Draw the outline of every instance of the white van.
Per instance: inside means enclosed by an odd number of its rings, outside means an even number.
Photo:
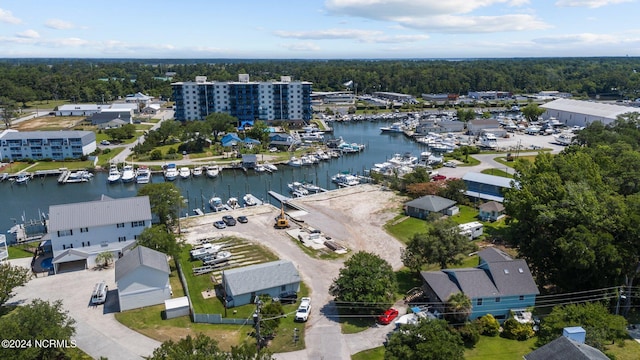
[[[105,303],[108,290],[108,286],[107,286],[105,281],[96,284],[92,294],[91,300],[91,304],[94,305],[104,304]]]

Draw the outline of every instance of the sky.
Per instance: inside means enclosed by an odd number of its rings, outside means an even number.
[[[72,0],[0,0],[0,58],[165,58],[316,59],[481,58],[599,56],[640,56],[640,23],[637,19],[640,0],[258,0],[192,0],[174,1],[162,0],[112,1]]]

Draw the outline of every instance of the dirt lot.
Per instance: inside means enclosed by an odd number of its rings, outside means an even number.
[[[21,131],[48,130],[59,130],[68,129],[72,128],[85,119],[85,117],[65,117],[47,116],[43,116],[21,122],[12,126],[12,128]]]

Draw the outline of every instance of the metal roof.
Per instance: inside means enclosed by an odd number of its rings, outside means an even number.
[[[81,139],[82,144],[86,145],[95,140],[95,133],[91,131],[69,130],[71,131],[63,130],[58,131],[27,131],[23,132],[17,131],[9,131],[0,133],[0,139],[5,140],[16,140],[39,139],[68,139],[77,138]]]
[[[633,107],[610,104],[598,102],[566,99],[558,99],[541,105],[540,107],[548,110],[552,110],[568,112],[593,116],[614,120],[620,115],[632,112],[640,112],[640,109]]]
[[[49,211],[49,228],[50,232],[75,229],[89,227],[93,227],[138,221],[151,221],[152,218],[149,200],[148,196],[141,196],[116,199],[104,198],[103,200],[50,206]]]
[[[563,336],[560,337],[522,357],[526,360],[606,360],[610,359],[599,350],[588,345],[574,341]]]
[[[292,262],[284,260],[277,261],[253,265],[229,270],[223,272],[223,280],[226,285],[229,296],[237,296],[250,293],[294,283],[299,283],[301,279],[299,274]]]
[[[511,183],[513,179],[500,176],[491,175],[480,173],[472,172],[468,172],[461,178],[465,181],[473,182],[490,185],[506,188],[510,188],[512,187]]]
[[[448,199],[434,195],[428,195],[421,197],[405,203],[406,206],[427,210],[431,212],[439,212],[452,206],[456,204],[456,201]]]
[[[124,256],[119,259],[115,262],[115,281],[117,282],[121,279],[140,267],[144,266],[168,274],[171,272],[168,264],[167,257],[164,253],[142,246],[138,246],[133,249],[125,253]]]

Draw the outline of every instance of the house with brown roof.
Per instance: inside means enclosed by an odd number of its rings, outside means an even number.
[[[479,206],[479,218],[483,221],[497,221],[505,216],[505,209],[504,205],[496,201],[489,201]]]

